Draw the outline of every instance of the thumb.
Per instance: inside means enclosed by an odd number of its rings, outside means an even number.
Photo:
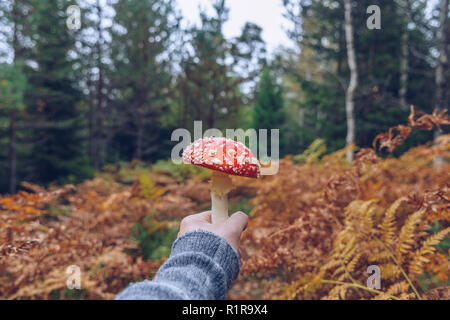
[[[228,230],[239,235],[244,231],[247,226],[248,222],[248,216],[244,213],[240,211],[238,211],[230,216],[230,218],[225,221],[225,222],[227,226]]]

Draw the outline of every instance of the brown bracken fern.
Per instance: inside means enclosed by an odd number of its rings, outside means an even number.
[[[228,294],[231,299],[446,299],[450,296],[449,267],[450,193],[450,135],[442,135],[431,144],[415,147],[398,157],[379,158],[374,148],[358,150],[352,163],[346,161],[346,151],[357,149],[353,145],[324,156],[325,144],[320,139],[303,154],[281,159],[278,174],[253,181],[235,179],[236,188],[229,202],[242,206],[232,199],[250,199],[250,221],[241,241],[242,273]],[[48,190],[38,186],[22,183],[25,190],[13,195],[0,196],[0,299],[45,299],[57,297],[66,298],[66,267],[79,264],[83,275],[83,289],[79,294],[86,299],[110,299],[130,283],[151,277],[165,259],[146,261],[138,243],[132,238],[134,226],[141,225],[148,231],[162,232],[177,227],[181,217],[206,209],[210,199],[208,178],[188,174],[174,174],[174,168],[154,170],[134,168],[132,164],[122,170],[109,168],[92,180],[76,186],[53,187]],[[443,112],[427,115],[412,109],[408,125],[399,126],[379,136],[374,146],[391,152],[404,140],[412,129],[430,129],[449,122],[448,116]],[[381,272],[381,288],[367,288],[367,267],[378,265]]]
[[[303,160],[303,165],[294,165],[290,157],[282,160],[280,171],[276,176],[264,178],[254,201],[257,207],[252,211],[249,227],[243,237],[243,275],[236,286],[241,291],[237,298],[323,299],[419,299],[428,297],[429,286],[421,280],[421,276],[435,277],[433,281],[448,289],[449,277],[449,247],[439,247],[443,240],[448,238],[450,223],[449,215],[450,209],[450,135],[441,136],[433,145],[415,147],[398,158],[389,157],[383,160],[376,155],[376,149],[395,150],[408,136],[413,128],[430,130],[449,121],[445,112],[426,115],[412,108],[408,125],[400,125],[377,137],[374,142],[374,149],[362,149],[355,156],[355,161],[349,165],[345,160],[345,152],[340,151],[324,156],[321,160],[307,161],[307,155],[294,157]],[[371,265],[378,265],[381,271],[381,289],[368,288],[366,283],[369,276],[366,269]],[[431,232],[431,225],[437,223],[440,227],[440,231]],[[249,292],[264,292],[258,295]]]

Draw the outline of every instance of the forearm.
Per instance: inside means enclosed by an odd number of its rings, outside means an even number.
[[[115,299],[212,299],[225,299],[226,293],[232,282],[237,276],[239,272],[239,259],[236,250],[231,247],[225,239],[209,231],[199,230],[183,234],[174,242],[169,259],[162,265],[153,281],[145,281],[131,285],[118,295]]]

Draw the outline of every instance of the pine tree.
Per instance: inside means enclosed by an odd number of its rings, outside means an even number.
[[[257,88],[255,96],[255,100],[253,110],[253,128],[260,129],[280,128],[284,121],[283,103],[282,94],[282,89],[276,77],[269,67],[265,67],[262,72]]]
[[[94,1],[82,0],[78,0],[82,13],[83,21],[81,30],[78,32],[76,40],[81,44],[77,48],[77,55],[80,62],[80,67],[76,69],[77,74],[77,78],[81,80],[81,86],[85,89],[83,102],[80,107],[86,115],[86,123],[83,124],[86,128],[88,154],[91,166],[96,170],[100,169],[108,159],[108,148],[116,129],[112,124],[115,116],[110,97],[111,88],[108,84],[110,83],[108,76],[108,62],[110,55],[110,34],[105,26],[105,22],[112,18],[111,13],[112,9],[109,3],[103,3],[99,0]]]
[[[123,158],[127,159],[152,160],[159,153],[160,141],[167,132],[162,127],[161,118],[170,108],[172,92],[172,76],[173,58],[170,50],[170,45],[179,27],[179,20],[174,10],[174,1],[170,0],[162,1],[120,0],[113,6],[116,13],[113,20],[113,27],[109,30],[112,36],[111,43],[111,51],[112,67],[109,71],[109,76],[111,80],[111,88],[114,92],[115,105],[123,120],[119,125],[122,129],[115,135],[114,142]]]
[[[4,116],[5,121],[8,122],[8,133],[9,143],[8,166],[8,179],[8,189],[11,194],[15,192],[17,181],[16,173],[17,163],[17,128],[17,115],[24,110],[24,96],[27,80],[23,72],[23,65],[19,62],[10,64],[4,63],[0,64],[0,118]]]
[[[86,160],[82,142],[82,138],[79,133],[80,115],[77,109],[77,104],[81,98],[81,94],[77,87],[73,74],[73,68],[75,61],[71,56],[71,51],[74,47],[74,33],[67,28],[65,9],[75,2],[58,0],[49,2],[45,1],[34,1],[30,3],[31,14],[30,19],[30,37],[33,42],[33,51],[29,59],[35,67],[28,67],[26,72],[30,81],[25,96],[27,107],[27,113],[32,141],[31,163],[32,171],[31,180],[46,183],[56,181],[63,182],[83,177],[86,173]]]
[[[265,67],[262,72],[256,91],[254,105],[252,111],[253,128],[257,130],[262,129],[268,129],[268,151],[270,154],[271,147],[270,134],[270,130],[275,129],[280,129],[280,148],[282,152],[284,145],[283,137],[283,128],[285,121],[284,109],[281,85],[278,83],[276,75],[271,71],[269,67]]]
[[[3,100],[0,104],[5,117],[8,117],[8,157],[7,173],[8,181],[8,191],[13,194],[16,190],[17,180],[18,147],[17,138],[18,132],[17,127],[21,113],[24,108],[23,96],[26,85],[26,77],[23,73],[23,65],[25,44],[24,37],[24,33],[27,28],[26,20],[27,16],[27,2],[22,0],[11,0],[0,3],[0,23],[9,27],[4,31],[0,31],[0,33],[4,38],[6,43],[12,54],[12,64],[3,64],[0,71],[0,76],[2,79],[0,100]],[[7,55],[9,52],[1,52]],[[0,186],[0,190],[6,187]]]
[[[223,33],[223,26],[228,19],[229,10],[226,5],[225,0],[217,0],[213,2],[214,15],[209,16],[203,11],[200,16],[201,25],[188,30],[190,37],[189,45],[193,48],[192,52],[186,50],[181,66],[183,71],[178,83],[180,87],[182,124],[190,129],[194,120],[201,120],[207,128],[216,128],[223,129],[242,124],[242,117],[245,101],[250,98],[242,91],[242,86],[250,84],[260,72],[265,56],[265,45],[261,37],[262,28],[252,23],[247,23],[244,27],[240,36],[228,40]]]

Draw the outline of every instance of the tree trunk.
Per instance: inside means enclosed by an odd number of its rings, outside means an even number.
[[[17,110],[14,109],[10,111],[9,138],[9,147],[8,162],[9,184],[9,192],[12,194],[16,192],[16,173],[17,164],[16,141],[16,128],[17,114]],[[14,56],[14,61],[17,61],[18,49],[18,31],[17,26],[19,18],[19,14],[16,0],[13,3],[12,12],[14,24],[13,29],[13,35],[12,44]]]
[[[102,27],[101,25],[102,21],[102,9],[99,0],[97,0],[96,4],[98,16],[97,28],[98,36],[99,37],[96,45],[97,47],[97,63],[99,72],[99,76],[97,84],[96,101],[97,103],[95,113],[95,120],[96,133],[95,137],[94,160],[94,167],[98,170],[101,166],[103,161],[102,157],[103,141],[103,104],[104,96],[103,91],[104,85],[103,70],[103,66],[102,59],[103,55],[102,44],[103,46]]]
[[[406,99],[408,84],[408,75],[409,53],[409,41],[408,24],[410,20],[411,12],[411,5],[408,0],[401,0],[400,3],[401,7],[403,7],[403,11],[399,13],[404,18],[403,25],[404,23],[401,39],[401,46],[400,69],[400,85],[398,94],[401,107],[405,107],[405,110],[409,110]]]
[[[214,128],[215,119],[215,115],[217,102],[216,85],[214,85],[212,95],[212,100],[210,104],[210,106],[208,118],[208,127],[210,128]]]
[[[399,96],[401,106],[406,106],[407,82],[408,84],[408,47],[409,37],[407,27],[405,24],[405,28],[402,34],[401,41],[401,51],[400,74],[400,83]]]
[[[149,90],[149,86],[147,81],[151,72],[149,72],[149,49],[148,44],[150,43],[146,40],[150,36],[147,28],[146,32],[146,36],[141,40],[142,50],[142,60],[145,72],[142,73],[141,76],[138,97],[139,104],[136,111],[135,116],[137,128],[136,145],[135,158],[142,161],[143,153],[143,148],[144,130],[146,126],[148,114],[149,99],[148,94]]]
[[[210,107],[208,118],[208,127],[210,128],[214,128],[215,116],[215,104],[212,104]]]
[[[95,146],[94,143],[95,138],[94,127],[94,107],[92,99],[91,92],[89,92],[88,99],[87,98],[88,108],[88,156],[90,165],[94,166],[95,168],[94,153]],[[90,80],[91,75],[89,75],[87,81],[87,87],[91,90],[92,85],[91,78]]]
[[[346,92],[346,108],[347,128],[347,132],[346,141],[347,145],[354,144],[355,142],[355,129],[354,106],[354,94],[358,84],[358,78],[356,60],[355,54],[353,37],[351,2],[350,0],[344,0],[345,12],[345,32],[347,49],[347,53],[348,63],[350,71],[350,82]],[[348,161],[353,161],[353,151],[349,150],[346,155]]]
[[[448,11],[448,0],[441,0],[440,5],[440,24],[439,29],[437,35],[437,41],[439,48],[439,57],[435,75],[436,92],[435,101],[435,107],[439,109],[441,108],[445,108],[444,93],[443,87],[444,83],[444,66],[446,66],[448,59],[446,49],[446,26]]]
[[[16,169],[17,165],[16,146],[16,119],[17,111],[13,109],[10,113],[9,137],[9,155],[8,159],[9,167],[9,191],[12,195],[16,190]]]
[[[440,23],[437,35],[437,41],[439,48],[439,57],[435,75],[436,94],[435,95],[435,106],[438,110],[442,108],[446,108],[446,101],[444,92],[443,87],[445,83],[444,78],[444,68],[447,64],[448,60],[446,48],[446,26],[448,11],[448,0],[441,0],[440,5]],[[439,167],[443,160],[444,159],[440,156],[434,158],[434,165]],[[434,130],[434,139],[437,139],[440,135],[438,130]]]
[[[142,160],[143,139],[144,131],[143,124],[141,120],[139,118],[138,121],[137,139],[136,144],[136,159],[141,160]]]
[[[342,27],[340,25],[338,33],[339,35],[339,39],[338,44],[339,46],[337,60],[338,58],[337,65],[337,75],[339,76],[343,75],[342,74],[343,59],[345,55],[344,52],[344,42],[343,44],[344,38],[344,31]]]

